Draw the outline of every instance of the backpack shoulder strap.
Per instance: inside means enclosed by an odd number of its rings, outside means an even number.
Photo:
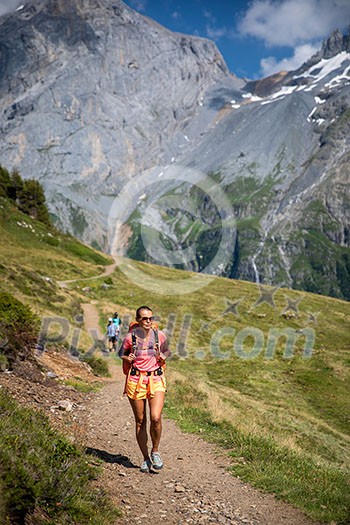
[[[158,330],[154,328],[152,328],[154,334],[155,340],[155,347],[157,355],[158,357],[160,353],[159,338]]]
[[[132,340],[132,349],[134,354],[136,355],[137,351],[137,339],[135,330],[132,330],[131,334]]]

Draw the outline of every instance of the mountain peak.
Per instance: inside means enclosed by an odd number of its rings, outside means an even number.
[[[321,58],[328,59],[343,51],[350,51],[350,27],[349,25],[348,34],[344,35],[342,33],[339,29],[337,29],[331,33],[331,34],[327,39],[323,41],[322,47],[320,51]]]

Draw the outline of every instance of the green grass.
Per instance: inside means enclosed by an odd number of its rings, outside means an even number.
[[[82,244],[73,238],[68,238],[67,236],[62,239],[60,245],[61,249],[69,254],[76,256],[81,260],[97,265],[101,265],[102,266],[110,263],[102,253],[98,253],[87,246]]]
[[[111,263],[111,259],[74,239],[70,236],[62,234],[27,216],[18,211],[5,199],[0,199],[1,263],[8,265],[19,261],[22,266],[41,268],[44,273],[50,267],[50,276],[57,279],[66,279],[89,276],[95,274],[97,265],[102,267]]]
[[[21,213],[5,199],[0,198],[0,289],[11,293],[21,300],[29,301],[35,311],[41,314],[50,313],[73,317],[77,302],[73,295],[69,296],[59,288],[57,281],[89,277],[103,272],[105,266],[113,262],[109,257],[94,250],[84,245],[70,236],[62,234],[40,223]]]
[[[70,525],[74,523],[101,525],[108,525],[120,515],[118,509],[114,508],[104,493],[91,486],[98,473],[97,468],[90,464],[86,455],[57,432],[51,428],[47,419],[43,414],[20,407],[0,389],[0,412],[1,416],[0,437],[0,459],[2,502],[2,517],[9,520],[1,523],[27,523],[53,525]]]
[[[156,294],[136,286],[117,268],[113,276],[113,286],[106,290],[101,289],[102,280],[90,281],[92,299],[98,303],[102,311],[117,309],[122,315],[131,314],[141,304],[149,304],[160,317],[160,326],[165,327],[171,314],[175,317],[171,346],[175,358],[168,364],[169,390],[166,413],[176,419],[185,428],[212,440],[215,428],[215,441],[243,459],[235,467],[235,473],[245,480],[298,506],[315,519],[345,523],[348,501],[346,480],[349,475],[350,459],[350,411],[348,394],[350,385],[350,337],[348,327],[350,304],[344,301],[308,293],[279,288],[273,295],[274,307],[266,302],[259,303],[261,296],[259,288],[251,283],[220,278],[214,280],[198,291],[182,296]],[[163,279],[173,283],[176,290],[177,280],[193,274],[138,262],[132,262],[146,276],[152,276],[160,289]],[[263,345],[254,359],[244,359],[254,347],[254,340],[247,335],[241,355],[237,341],[246,329],[260,337]],[[286,356],[286,337],[277,337],[274,352],[267,348],[273,341],[273,329],[279,334],[291,332],[295,337],[292,351]],[[304,356],[305,337],[301,330],[311,331],[313,343],[309,359]],[[181,347],[181,331],[186,315],[191,319],[185,345]],[[189,382],[195,394],[184,403],[182,393]],[[224,314],[228,301],[238,302],[236,313]],[[215,333],[220,345],[214,347],[212,338]],[[204,396],[198,405],[198,391]],[[202,276],[203,284],[209,282],[207,276]],[[224,441],[234,436],[227,447]],[[228,331],[220,338],[221,329]],[[175,383],[180,375],[180,383]]]
[[[236,177],[229,185],[225,186],[225,190],[231,201],[234,206],[245,206],[249,204],[253,204],[253,208],[259,217],[273,195],[273,187],[278,181],[277,176],[269,176],[262,181],[254,177],[253,172],[252,175],[248,177]],[[251,173],[254,169],[254,163],[251,166]]]
[[[64,381],[64,385],[71,386],[76,390],[83,393],[97,392],[101,389],[102,385],[98,383],[91,384],[78,379],[70,379]]]
[[[301,508],[314,518],[325,522],[334,521],[339,524],[348,524],[350,504],[349,472],[324,461],[317,461],[313,455],[303,451],[296,451],[276,443],[272,435],[263,435],[255,431],[243,432],[233,422],[223,421],[215,421],[209,408],[206,394],[194,387],[190,382],[175,381],[170,388],[166,401],[165,414],[179,423],[181,429],[187,432],[196,433],[227,450],[232,459],[232,469],[233,474],[261,489],[275,494],[279,497]]]

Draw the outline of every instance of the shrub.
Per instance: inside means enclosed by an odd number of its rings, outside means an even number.
[[[4,355],[0,353],[0,372],[6,370],[8,367],[8,360],[5,355]]]
[[[111,504],[104,493],[92,488],[91,482],[98,474],[97,469],[89,464],[84,453],[53,429],[45,415],[26,408],[21,407],[4,392],[0,389],[0,415],[2,422],[0,429],[0,465],[1,481],[0,488],[1,493],[0,517],[13,525],[21,524],[74,525],[72,524],[108,525],[113,522],[119,513]]]
[[[6,292],[0,292],[0,353],[6,357],[10,364],[16,361],[18,357],[24,358],[29,357],[31,353],[31,349],[37,340],[39,329],[39,319],[33,314],[28,306],[26,306],[10,294]]]
[[[4,502],[3,485],[2,479],[3,477],[3,473],[1,467],[0,470],[0,523],[2,524],[6,524],[6,511]]]
[[[60,242],[58,238],[54,237],[45,236],[42,240],[47,244],[53,246],[59,246]]]
[[[92,355],[91,356],[87,356],[83,355],[82,357],[82,361],[86,362],[92,369],[95,375],[105,377],[110,377],[110,375],[107,362],[103,359],[99,357],[96,357]]]

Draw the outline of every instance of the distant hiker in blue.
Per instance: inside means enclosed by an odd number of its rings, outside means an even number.
[[[117,325],[114,323],[112,318],[108,319],[107,331],[106,335],[107,335],[109,343],[109,350],[110,352],[118,350],[117,349]],[[119,334],[119,329],[118,331],[118,336]]]
[[[122,323],[120,318],[117,312],[115,312],[113,316],[113,323],[115,324],[116,328],[116,339],[118,342],[119,338],[120,331],[121,325]]]

